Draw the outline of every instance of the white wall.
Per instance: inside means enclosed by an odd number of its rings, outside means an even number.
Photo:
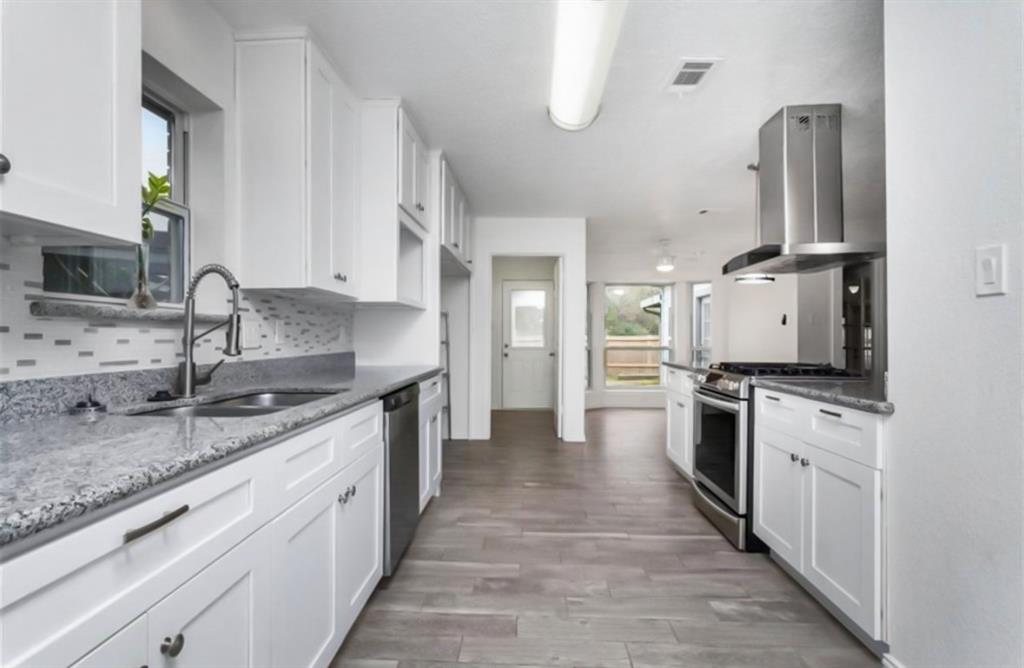
[[[890,654],[907,668],[942,666],[1020,666],[1022,662],[1022,497],[1024,490],[1022,475],[1022,271],[1022,95],[1024,39],[1021,2],[932,2],[886,2],[885,8],[886,111],[888,220],[889,386],[896,413],[890,418],[887,478]],[[1009,261],[1009,295],[979,298],[973,294],[975,246],[1006,243]]]
[[[561,361],[563,376],[563,439],[567,441],[584,441],[586,288],[586,220],[581,218],[476,218],[474,222],[474,273],[471,280],[471,298],[470,311],[471,325],[470,357],[474,380],[471,393],[470,436],[475,439],[486,439],[490,437],[492,335],[491,328],[493,289],[492,258],[496,256],[521,255],[562,257],[562,286]]]
[[[712,353],[714,361],[775,362],[798,362],[798,296],[796,275],[777,275],[774,284],[737,284],[732,276],[718,276],[712,282]],[[787,324],[782,325],[784,314]]]
[[[491,376],[491,386],[492,408],[498,409],[502,407],[502,393],[503,313],[503,280],[523,280],[554,281],[557,258],[545,257],[494,257],[492,271],[493,288],[492,293],[492,312],[491,329],[492,333]]]

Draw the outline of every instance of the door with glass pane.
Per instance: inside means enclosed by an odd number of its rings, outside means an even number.
[[[553,281],[504,281],[503,286],[502,396],[501,407],[508,409],[541,409],[554,407],[556,349],[554,319]]]

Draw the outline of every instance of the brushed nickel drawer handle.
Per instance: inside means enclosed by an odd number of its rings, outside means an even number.
[[[780,402],[781,400],[780,398],[770,395],[765,395],[765,399],[776,402]]]
[[[129,543],[150,533],[170,523],[185,514],[190,510],[190,506],[186,504],[143,526],[136,529],[130,530],[124,534],[124,544]]]
[[[819,412],[824,415],[838,419],[842,419],[842,414],[835,412],[823,409],[819,409]]]
[[[169,637],[165,637],[164,641],[160,644],[160,653],[169,656],[173,658],[178,656],[183,649],[185,640],[183,634],[180,633],[175,636],[173,640]]]

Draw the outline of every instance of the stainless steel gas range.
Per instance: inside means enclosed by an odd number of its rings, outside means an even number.
[[[826,365],[756,363],[719,363],[697,376],[694,394],[694,457],[695,505],[740,551],[764,551],[765,547],[752,531],[753,503],[753,411],[751,403],[751,380],[755,377],[798,379],[844,378],[852,377],[845,370]]]

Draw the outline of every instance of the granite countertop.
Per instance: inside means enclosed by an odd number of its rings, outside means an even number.
[[[194,470],[242,452],[331,415],[364,404],[405,385],[434,376],[442,369],[428,366],[364,366],[343,377],[335,371],[308,371],[279,375],[273,380],[200,394],[194,399],[111,407],[110,413],[90,423],[86,418],[63,415],[26,420],[6,425],[0,433],[0,559],[10,555],[17,542],[32,536],[33,541],[61,533],[55,528],[74,519],[74,529],[90,521],[87,515]],[[342,392],[313,402],[266,415],[243,418],[208,418],[131,415],[170,406],[200,403],[262,391]]]
[[[886,401],[883,388],[878,384],[868,380],[791,380],[754,378],[753,385],[758,388],[791,394],[852,409],[885,415],[892,414],[895,409],[893,404]]]

